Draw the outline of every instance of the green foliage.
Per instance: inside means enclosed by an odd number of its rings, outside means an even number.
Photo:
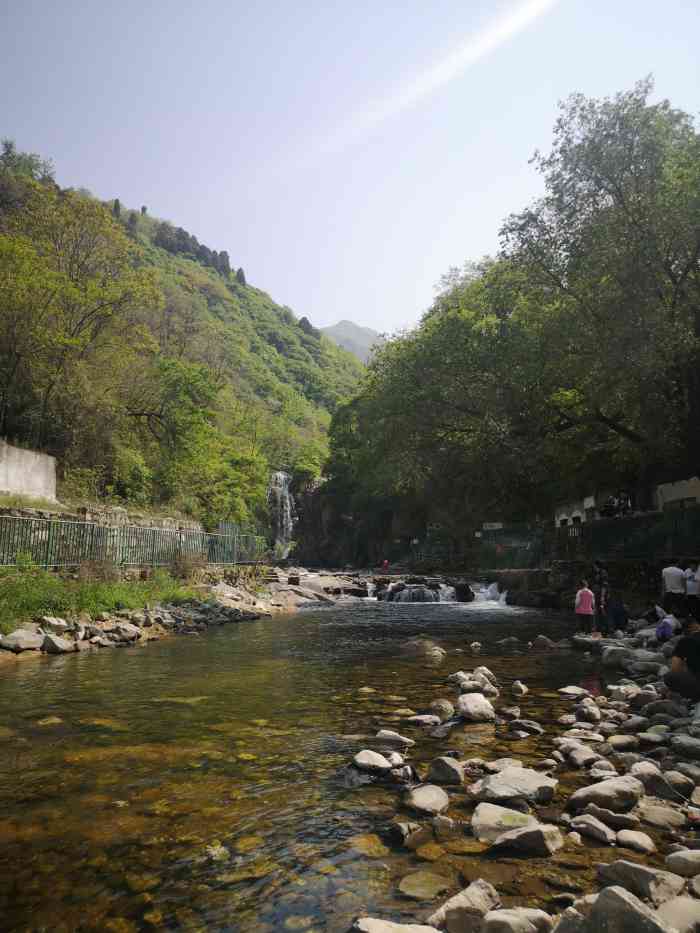
[[[0,632],[6,633],[18,627],[18,624],[44,615],[69,616],[84,612],[95,615],[120,609],[137,609],[148,603],[171,603],[194,597],[195,592],[160,569],[146,581],[78,581],[65,578],[33,566],[26,560],[15,568],[0,569]]]
[[[356,389],[363,367],[261,291],[247,285],[241,269],[233,276],[227,251],[212,251],[183,229],[124,208],[118,200],[102,205],[85,191],[63,191],[52,183],[35,181],[42,167],[10,146],[0,170],[0,434],[58,455],[63,475],[61,489],[70,499],[106,499],[185,511],[213,526],[221,520],[256,521],[266,509],[265,490],[270,468],[298,469],[300,475],[318,474],[327,451],[327,431],[332,411]]]
[[[332,423],[328,492],[357,525],[376,523],[382,512],[438,524],[464,547],[483,520],[517,520],[551,516],[554,504],[598,489],[627,487],[645,490],[653,483],[700,473],[700,240],[696,229],[700,205],[700,139],[689,116],[664,103],[650,104],[651,83],[643,82],[627,93],[598,102],[576,94],[562,105],[551,153],[534,159],[545,180],[545,196],[504,223],[501,256],[449,273],[442,291],[415,331],[396,337],[375,354],[359,397],[336,412]]]

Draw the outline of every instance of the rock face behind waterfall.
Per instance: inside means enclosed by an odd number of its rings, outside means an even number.
[[[412,585],[414,584],[401,585],[401,584],[389,590],[386,596],[386,601],[393,602],[407,602],[411,603],[426,602],[438,602],[440,598],[439,592],[421,584]]]
[[[292,538],[294,523],[296,517],[294,500],[290,490],[290,475],[282,471],[275,471],[271,476],[268,491],[268,502],[275,544],[275,556],[280,559],[286,558],[289,554]]]

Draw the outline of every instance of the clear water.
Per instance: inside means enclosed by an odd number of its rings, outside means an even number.
[[[444,679],[452,671],[484,662],[506,684],[519,677],[531,686],[522,713],[548,724],[565,709],[551,689],[592,677],[575,654],[504,653],[493,644],[509,634],[528,639],[541,631],[557,638],[571,629],[573,619],[479,602],[468,604],[367,604],[227,627],[198,638],[173,638],[149,646],[86,655],[26,660],[0,666],[0,930],[70,931],[205,930],[257,931],[292,930],[345,931],[352,917],[367,911],[396,920],[425,916],[436,905],[402,899],[396,885],[408,872],[423,868],[445,876],[453,892],[478,875],[496,881],[507,902],[541,904],[564,883],[554,878],[549,888],[538,871],[524,873],[516,860],[491,863],[469,837],[430,862],[388,843],[384,828],[400,807],[400,792],[377,786],[347,789],[341,769],[380,727],[396,728],[418,740],[410,759],[419,766],[447,748],[458,748],[465,757],[513,756],[536,762],[550,749],[546,737],[517,742],[490,726],[459,726],[447,740],[430,739],[397,717],[396,709],[424,710],[433,699],[455,695]],[[421,632],[448,649],[448,659],[438,669],[401,653],[401,642]],[[451,790],[451,814],[466,820],[471,808],[463,795]],[[382,842],[374,855],[363,854],[358,837],[376,833]],[[559,855],[542,865],[565,876],[574,863]],[[228,861],[211,861],[205,849],[217,842],[229,849]],[[479,660],[465,649],[476,639],[484,646]],[[377,693],[357,692],[367,685]]]

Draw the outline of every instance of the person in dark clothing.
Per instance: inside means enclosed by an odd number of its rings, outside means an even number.
[[[695,635],[683,636],[677,643],[673,651],[670,664],[670,670],[664,677],[665,684],[672,691],[694,702],[700,701],[700,638]]]
[[[613,632],[619,630],[625,632],[629,620],[627,608],[620,596],[615,594],[610,594],[608,601],[608,618]]]
[[[609,580],[607,571],[604,565],[598,559],[593,563],[592,586],[595,597],[596,618],[595,629],[605,636],[608,634],[608,600]]]

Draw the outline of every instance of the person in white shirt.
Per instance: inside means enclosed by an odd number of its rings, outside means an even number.
[[[684,573],[686,592],[686,602],[688,614],[698,620],[698,611],[700,607],[700,577],[698,574],[698,566],[697,562],[690,562]]]
[[[678,565],[678,561],[674,558],[669,565],[662,570],[662,585],[663,605],[668,612],[682,612],[686,587],[686,581],[683,569]]]

